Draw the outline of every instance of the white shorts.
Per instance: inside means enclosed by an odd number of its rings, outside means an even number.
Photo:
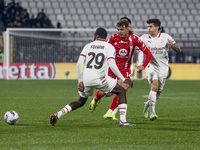
[[[84,84],[84,91],[82,92],[79,91],[79,95],[84,98],[86,98],[92,95],[93,95],[94,89],[98,89],[105,93],[108,93],[112,91],[116,85],[117,84],[117,80],[114,79],[108,76],[104,77],[106,78],[99,79],[92,84],[91,82],[90,85],[86,85]],[[84,81],[82,82],[84,83]]]
[[[145,68],[147,79],[150,85],[152,84],[150,83],[154,80],[158,80],[159,82],[159,84],[158,91],[162,91],[164,87],[168,72],[161,72],[155,69],[154,66],[150,65],[147,65],[146,70]]]

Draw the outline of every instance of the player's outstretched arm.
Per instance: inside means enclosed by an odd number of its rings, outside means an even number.
[[[152,57],[152,54],[146,45],[142,42],[140,41],[142,40],[138,39],[137,46],[146,56],[144,63],[142,65],[145,69],[146,67],[150,61]]]
[[[143,51],[143,52],[146,56],[145,60],[142,66],[145,68],[146,68],[146,67],[150,61],[152,57],[152,53],[150,51],[146,46],[144,50]]]
[[[79,56],[79,58],[77,64],[77,68],[78,78],[79,84],[78,82],[77,89],[81,92],[85,91],[84,90],[83,77],[83,64],[85,60],[85,57],[83,56]]]
[[[77,68],[78,80],[79,82],[83,82],[83,64],[85,60],[85,57],[83,56],[79,56],[79,58],[77,64]]]

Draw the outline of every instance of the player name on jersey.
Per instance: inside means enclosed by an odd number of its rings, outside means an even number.
[[[96,49],[104,49],[104,46],[102,45],[91,45],[91,47],[89,48]]]

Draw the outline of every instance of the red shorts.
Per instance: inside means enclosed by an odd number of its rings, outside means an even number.
[[[131,79],[131,69],[122,69],[124,70],[119,70],[125,79],[126,78]],[[115,79],[117,78],[118,81],[120,79],[114,74],[110,68],[109,68],[108,72],[108,76],[109,76]]]

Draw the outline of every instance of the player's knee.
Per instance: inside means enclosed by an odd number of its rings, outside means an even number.
[[[124,87],[125,91],[127,91],[129,87]]]
[[[113,93],[105,93],[104,96],[109,97],[113,95]]]
[[[157,92],[158,90],[158,86],[157,85],[153,85],[151,88],[152,91]]]
[[[129,87],[129,85],[127,84],[122,84],[122,87],[127,91]]]

